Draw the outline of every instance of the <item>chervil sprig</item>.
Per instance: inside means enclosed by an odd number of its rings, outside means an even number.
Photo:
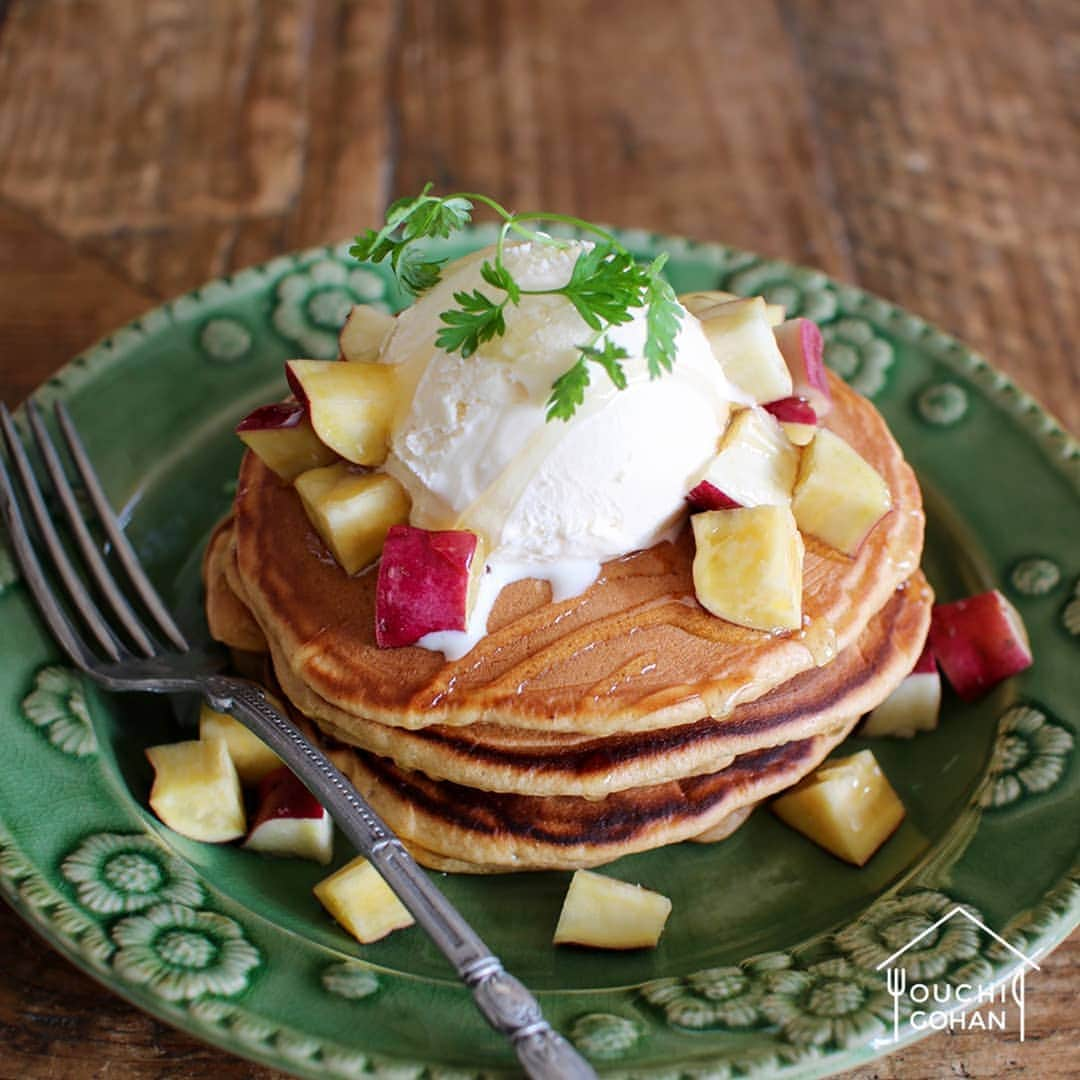
[[[555,419],[568,420],[583,402],[586,388],[590,385],[588,362],[594,362],[601,366],[617,389],[622,390],[627,386],[627,379],[620,361],[629,357],[628,351],[605,339],[602,348],[591,345],[577,346],[581,355],[575,364],[555,380],[548,400],[546,417],[548,421]]]
[[[454,298],[460,307],[442,313],[440,317],[447,325],[440,329],[436,338],[437,346],[449,352],[459,351],[466,358],[473,354],[481,344],[505,333],[505,324],[503,312],[508,300],[496,304],[477,289],[470,292],[454,292]]]
[[[462,196],[438,197],[430,194],[432,184],[428,182],[418,197],[398,199],[387,209],[384,226],[380,230],[369,229],[356,238],[349,250],[355,258],[378,263],[389,257],[396,279],[407,290],[418,296],[438,283],[443,260],[425,259],[415,243],[426,238],[446,238],[470,222],[473,205],[469,198]]]
[[[682,309],[672,287],[660,274],[668,258],[665,252],[656,258],[647,270],[648,280],[645,291],[647,334],[644,349],[650,378],[658,378],[662,373],[671,371],[675,358],[674,342],[682,319]]]
[[[528,295],[564,295],[593,333],[592,339],[578,346],[578,361],[554,381],[547,405],[547,419],[569,420],[584,401],[585,391],[590,384],[589,363],[599,364],[618,391],[626,388],[627,378],[621,361],[629,358],[627,352],[604,336],[610,328],[632,321],[635,309],[645,309],[646,333],[644,353],[650,378],[657,378],[672,368],[682,311],[669,284],[661,277],[666,255],[644,266],[606,230],[586,221],[561,214],[511,212],[487,196],[461,192],[443,198],[432,194],[430,182],[417,197],[398,200],[387,211],[384,227],[359,235],[349,252],[358,259],[376,262],[388,261],[401,287],[419,296],[439,283],[443,261],[425,255],[423,240],[444,239],[470,222],[475,204],[487,206],[502,220],[493,260],[485,261],[480,269],[484,282],[503,296],[494,299],[477,289],[453,293],[457,307],[439,313],[443,324],[436,336],[437,347],[469,357],[484,343],[506,332],[505,311]],[[597,239],[577,257],[568,282],[557,289],[523,289],[504,263],[505,244],[511,231],[539,243],[563,243],[528,225],[547,221],[570,225]]]
[[[585,322],[595,331],[603,330],[605,324],[616,325],[630,321],[632,308],[640,306],[641,291],[646,284],[646,272],[626,250],[615,249],[612,244],[598,244],[579,255],[574,267],[569,282],[558,291],[569,299]]]

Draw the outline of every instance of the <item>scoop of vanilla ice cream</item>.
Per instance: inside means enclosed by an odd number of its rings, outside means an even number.
[[[599,365],[589,364],[591,381],[583,405],[568,422],[546,420],[546,404],[554,379],[578,361],[577,347],[595,336],[568,299],[560,296],[528,296],[505,310],[506,331],[466,359],[435,347],[441,312],[456,306],[452,293],[477,289],[499,301],[503,294],[484,283],[479,268],[494,252],[487,249],[446,267],[442,282],[399,316],[381,359],[399,367],[404,397],[393,427],[386,469],[406,487],[412,499],[411,523],[427,529],[471,529],[486,538],[489,564],[516,564],[522,576],[552,577],[553,566],[567,562],[591,565],[657,543],[681,517],[692,481],[714,454],[728,419],[729,403],[742,397],[725,378],[696,319],[684,310],[673,371],[651,381],[643,354],[646,331],[644,309],[630,323],[608,330],[607,337],[627,350],[628,389],[617,391]],[[553,289],[565,285],[585,244],[534,242],[508,244],[503,260],[523,289]]]

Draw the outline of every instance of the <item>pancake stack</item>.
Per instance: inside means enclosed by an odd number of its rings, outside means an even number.
[[[911,670],[926,640],[932,594],[918,567],[925,524],[917,482],[878,412],[837,379],[827,424],[877,469],[891,490],[893,508],[875,527],[852,559],[806,536],[802,631],[770,634],[740,627],[708,614],[694,598],[691,529],[670,541],[607,563],[595,584],[578,597],[553,604],[548,584],[530,579],[504,587],[488,623],[489,634],[458,661],[418,647],[380,649],[375,643],[375,572],[347,576],[311,527],[296,492],[249,453],[244,460],[233,511],[212,536],[203,565],[212,635],[242,654],[266,653],[274,687],[423,864],[433,868],[472,873],[595,866],[632,853],[687,839],[719,840],[739,826],[756,804],[795,783],[815,767]]]

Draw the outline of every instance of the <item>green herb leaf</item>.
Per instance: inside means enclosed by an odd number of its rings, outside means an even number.
[[[411,240],[425,237],[434,238],[448,238],[451,234],[467,225],[471,219],[472,203],[463,197],[451,197],[444,199],[428,199],[407,214],[404,220],[404,240]]]
[[[403,244],[395,249],[391,256],[391,265],[399,282],[409,291],[415,295],[420,295],[438,284],[441,274],[441,268],[445,260],[427,259],[420,248]]]
[[[627,379],[620,360],[629,359],[629,354],[623,347],[614,345],[610,340],[605,338],[602,349],[591,345],[584,345],[578,346],[579,350],[587,359],[600,365],[618,390],[624,390],[627,385]]]
[[[578,407],[584,402],[585,390],[591,383],[586,358],[583,354],[576,363],[554,381],[547,403],[546,420],[558,419],[565,422],[570,420]]]
[[[505,266],[485,261],[481,268],[481,275],[487,283],[506,292],[511,302],[517,305],[520,301],[521,294],[519,285]]]
[[[436,346],[450,352],[460,351],[463,357],[468,358],[485,342],[505,333],[505,323],[503,313],[506,301],[496,304],[477,289],[471,293],[459,292],[454,294],[455,301],[460,305],[459,309],[453,309],[440,313],[440,319],[447,325],[440,329],[436,337]]]
[[[665,372],[671,371],[676,355],[675,344],[682,317],[682,309],[671,286],[660,274],[667,260],[667,254],[662,254],[656,258],[646,271],[648,279],[645,291],[647,337],[644,348],[650,378],[656,378]]]
[[[391,203],[386,212],[385,219],[385,225],[392,229],[403,223],[415,210],[418,206],[427,201],[433,186],[433,182],[429,181],[424,186],[419,195],[402,197]]]
[[[472,202],[464,196],[437,197],[429,194],[432,186],[429,182],[417,197],[397,200],[388,208],[383,228],[377,231],[370,228],[356,238],[348,253],[359,260],[377,263],[389,258],[398,283],[408,291],[418,295],[433,287],[440,279],[442,260],[426,258],[421,249],[413,246],[417,241],[432,238],[446,238],[471,221]]]
[[[605,338],[601,348],[594,345],[577,346],[581,355],[574,365],[555,380],[547,404],[546,420],[559,419],[567,422],[583,403],[586,389],[591,383],[587,362],[594,362],[602,367],[617,390],[626,389],[627,379],[621,361],[629,358],[629,352]]]
[[[590,328],[599,332],[605,325],[615,325],[627,322],[632,318],[630,308],[642,306],[642,292],[646,282],[645,272],[634,260],[630,253],[611,244],[598,244],[580,255],[575,263],[570,280],[559,292],[567,297]]]
[[[394,244],[380,232],[373,229],[368,229],[355,238],[349,249],[349,255],[361,261],[380,262],[393,251]]]

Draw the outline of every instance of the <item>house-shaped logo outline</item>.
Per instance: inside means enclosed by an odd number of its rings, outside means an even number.
[[[876,972],[891,968],[900,957],[926,937],[960,914],[1022,961],[1020,965],[1011,975],[1012,993],[1019,1010],[1020,1020],[1019,1042],[1023,1042],[1025,1037],[1024,981],[1028,968],[1041,969],[1035,961],[1021,952],[964,907],[957,905],[931,925],[912,938],[909,942],[875,966]],[[889,993],[894,999],[894,1031],[892,1040],[875,1040],[875,1045],[885,1045],[890,1041],[896,1043],[899,1039],[899,1001],[903,991],[896,992],[890,980]],[[1015,988],[1019,980],[1019,994]]]
[[[963,906],[957,905],[929,927],[922,931],[905,945],[875,967],[878,971],[892,965],[897,958],[902,955],[923,939],[957,915],[962,915],[980,929],[1006,948],[1025,964],[1038,970],[1042,970],[1038,964],[1017,949],[1002,937],[986,925]]]

